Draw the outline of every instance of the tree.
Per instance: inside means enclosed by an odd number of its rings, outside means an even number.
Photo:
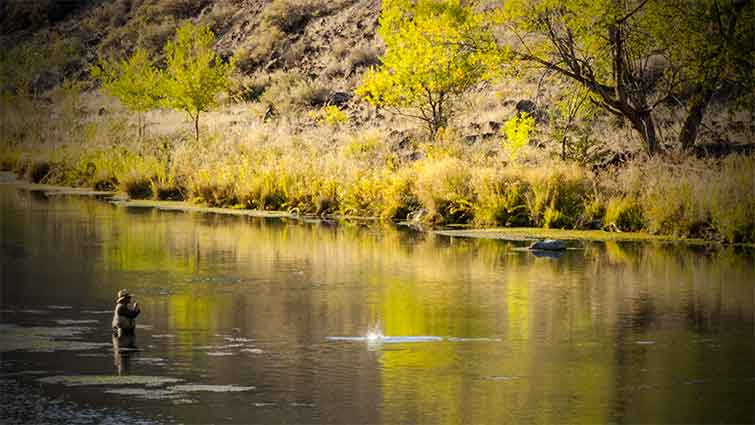
[[[589,90],[591,101],[612,114],[627,120],[642,139],[645,150],[651,155],[661,150],[654,115],[657,105],[678,100],[681,89],[689,89],[692,82],[687,115],[680,138],[685,146],[693,142],[706,105],[712,97],[712,92],[728,70],[730,76],[738,73],[751,87],[753,24],[750,0],[668,0],[660,1],[638,0],[507,0],[502,8],[491,14],[494,21],[505,26],[514,35],[507,43],[506,53],[510,54],[525,66],[535,65],[581,85]]]
[[[487,53],[494,45],[494,39],[487,30],[481,15],[475,12],[475,6],[460,0],[384,0],[381,12],[379,34],[385,43],[386,51],[380,67],[369,70],[356,93],[375,106],[390,108],[398,114],[418,119],[426,123],[432,135],[446,126],[453,113],[456,100],[471,88],[481,82],[496,68],[490,61],[498,58]]]
[[[685,108],[686,114],[679,137],[679,144],[686,150],[693,146],[706,111],[716,92],[724,86],[734,93],[734,105],[751,109],[755,103],[755,79],[752,74],[755,69],[755,9],[752,0],[667,0],[653,6],[657,22],[650,26],[654,37],[661,41],[671,65],[678,70],[681,83],[687,96],[677,96]]]
[[[163,83],[164,103],[169,107],[186,112],[194,123],[195,137],[199,141],[199,123],[200,113],[209,111],[217,105],[217,95],[228,89],[230,82],[230,77],[234,69],[234,61],[224,63],[212,48],[215,38],[208,26],[198,26],[187,23],[178,28],[174,40],[166,42],[165,50],[167,67]]]
[[[130,110],[136,112],[138,123],[138,134],[141,139],[144,135],[145,122],[144,117],[145,112],[155,108],[160,104],[161,99],[160,88],[162,75],[152,62],[147,51],[143,49],[137,49],[131,57],[125,60],[118,61],[108,60],[101,60],[99,64],[90,68],[90,73],[95,79],[100,81],[103,89],[108,95],[118,98],[120,102]]]

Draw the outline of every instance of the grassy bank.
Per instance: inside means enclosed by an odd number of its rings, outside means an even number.
[[[556,229],[603,229],[617,232],[642,231],[657,235],[737,242],[755,242],[755,157],[734,155],[721,160],[665,157],[631,162],[596,173],[578,164],[556,160],[545,150],[529,147],[512,158],[496,137],[472,142],[450,131],[430,141],[401,132],[378,128],[318,124],[316,120],[264,122],[260,117],[228,123],[233,111],[216,114],[209,126],[210,136],[197,142],[181,131],[152,132],[153,136],[134,141],[128,129],[113,117],[89,122],[78,141],[69,143],[1,145],[0,166],[32,182],[124,191],[133,199],[183,200],[195,205],[269,211],[286,211],[299,214],[377,217],[387,220],[411,220],[432,225],[464,225],[472,227],[532,227]]]

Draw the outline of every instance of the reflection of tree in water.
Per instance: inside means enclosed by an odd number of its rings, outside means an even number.
[[[344,382],[340,374],[308,373],[279,384],[279,390],[311,395],[314,404],[325,406],[358,396],[364,400],[383,400],[359,418],[347,417],[351,410],[338,411],[343,422],[367,422],[380,415],[395,422],[428,421],[427,409],[436,408],[432,422],[537,422],[684,422],[719,421],[720,404],[700,413],[711,400],[722,400],[727,377],[753,376],[753,255],[730,248],[705,249],[652,243],[583,243],[584,250],[568,251],[559,259],[545,259],[511,249],[525,244],[443,237],[382,226],[322,226],[243,218],[114,209],[105,204],[87,203],[99,220],[60,226],[55,209],[76,210],[78,201],[61,200],[44,204],[49,216],[35,216],[35,227],[25,239],[33,249],[36,232],[44,232],[58,250],[96,240],[106,269],[117,276],[140,276],[139,284],[148,296],[153,323],[177,334],[168,356],[173,360],[205,363],[215,376],[234,378],[239,374],[235,361],[213,361],[190,348],[219,343],[213,336],[237,327],[244,336],[273,336],[285,341],[284,357],[249,357],[254,376],[270,380],[265,367],[302,371],[344,370],[344,365],[359,364],[359,377]],[[499,344],[444,343],[409,347],[383,347],[382,353],[336,348],[323,357],[308,351],[327,335],[358,335],[379,320],[386,335],[425,335],[502,338]],[[82,280],[67,287],[108,300],[114,288]],[[6,288],[14,300],[39,289],[43,279],[27,279],[27,284]],[[708,403],[686,403],[687,414],[669,414],[678,394],[688,401],[708,396]],[[21,232],[23,215],[7,215],[7,232]],[[120,373],[128,373],[129,357],[119,355],[114,358]],[[709,387],[684,383],[697,379],[715,380]],[[752,401],[754,395],[740,394],[731,403]],[[732,413],[726,417],[742,422],[743,414]],[[170,294],[156,297],[157,288],[165,288]],[[485,380],[489,375],[516,379]]]

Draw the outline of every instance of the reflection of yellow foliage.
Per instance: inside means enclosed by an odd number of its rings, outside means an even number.
[[[529,289],[526,282],[518,281],[519,282],[509,281],[507,285],[508,292],[506,295],[507,319],[507,338],[526,339],[530,336],[530,304]]]
[[[606,255],[608,256],[609,261],[613,264],[632,264],[632,257],[625,251],[621,247],[617,242],[613,241],[606,241],[605,244]]]

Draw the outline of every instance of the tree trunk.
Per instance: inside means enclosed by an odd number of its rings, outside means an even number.
[[[684,150],[689,150],[694,146],[697,136],[699,127],[703,119],[706,110],[713,96],[714,90],[711,88],[700,90],[699,95],[695,96],[691,102],[691,106],[682,128],[679,138],[679,142]]]
[[[197,113],[194,117],[194,124],[195,132],[195,136],[197,143],[199,140],[199,113]]]
[[[643,141],[647,153],[651,156],[653,156],[659,152],[659,146],[654,121],[650,112],[651,111],[640,111],[642,112],[637,112],[630,115],[628,117],[634,129],[638,131]]]

